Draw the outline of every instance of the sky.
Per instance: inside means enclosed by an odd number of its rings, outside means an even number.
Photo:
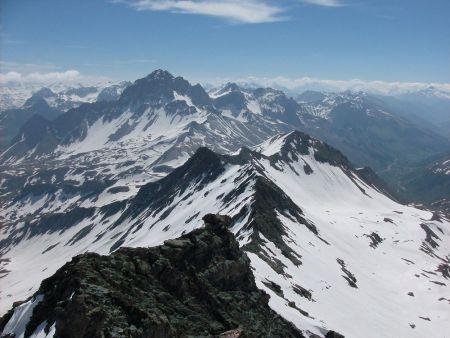
[[[450,0],[189,0],[0,0],[0,85],[17,82],[76,81],[103,79],[120,80],[134,80],[146,75],[155,69],[162,68],[195,82],[210,83],[241,80],[269,84],[278,82],[288,87],[306,83],[327,83],[345,88],[357,84],[370,87],[410,87],[432,84],[450,88]]]

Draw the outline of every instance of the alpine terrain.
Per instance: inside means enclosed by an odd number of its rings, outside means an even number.
[[[420,1],[296,0],[168,0],[24,1],[0,0],[0,338],[450,338],[450,107],[449,26],[450,0]]]
[[[379,337],[381,332],[386,336],[408,337],[439,336],[449,329],[448,295],[450,231],[450,223],[444,214],[419,209],[398,203],[375,181],[376,176],[367,169],[356,170],[342,153],[322,142],[296,131],[275,136],[252,148],[242,148],[233,154],[220,154],[204,147],[199,148],[186,162],[162,178],[142,185],[136,194],[117,192],[121,198],[113,201],[89,192],[73,204],[61,203],[60,195],[69,200],[69,191],[52,193],[40,188],[15,197],[22,209],[15,212],[20,219],[4,224],[2,235],[2,310],[5,314],[14,302],[33,296],[28,302],[18,306],[4,318],[5,335],[18,327],[28,335],[35,334],[47,335],[63,329],[64,325],[58,315],[44,308],[58,299],[64,300],[63,312],[70,316],[70,302],[81,302],[73,294],[116,292],[117,286],[107,285],[95,276],[87,286],[79,287],[63,277],[66,269],[81,269],[80,264],[102,264],[113,274],[116,268],[108,267],[124,255],[146,255],[124,251],[120,247],[150,247],[163,244],[186,251],[183,238],[178,242],[169,241],[201,227],[201,218],[207,213],[219,213],[231,217],[228,227],[249,259],[257,287],[269,295],[269,307],[292,324],[306,337],[323,337],[331,331],[350,337]],[[112,256],[95,263],[91,254],[73,261],[40,286],[40,282],[53,274],[73,257],[86,252]],[[100,311],[109,319],[117,301],[107,298]],[[56,294],[48,288],[55,283],[62,286]],[[16,320],[26,312],[30,322]],[[126,329],[134,321],[120,324],[121,329]],[[225,330],[232,324],[222,325]],[[30,317],[31,307],[36,309]]]

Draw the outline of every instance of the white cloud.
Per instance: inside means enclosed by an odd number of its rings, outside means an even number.
[[[10,82],[20,82],[22,77],[23,76],[19,73],[14,71],[10,71],[10,72],[2,74],[1,72],[0,75],[0,84],[2,84]]]
[[[0,84],[13,85],[23,83],[48,84],[57,82],[64,83],[70,83],[83,80],[90,78],[83,75],[77,70],[59,70],[60,67],[54,64],[48,63],[41,64],[35,63],[20,63],[12,61],[0,61]]]
[[[76,70],[66,70],[68,71],[60,72],[38,73],[38,72],[27,74],[25,78],[27,81],[34,82],[69,82],[78,80],[81,76],[80,72]]]
[[[167,11],[179,13],[205,15],[223,18],[233,22],[254,24],[258,23],[275,22],[285,19],[280,15],[285,11],[282,7],[273,5],[261,0],[168,0],[111,0],[115,3],[123,3],[141,11],[147,10],[154,11]]]
[[[402,81],[391,82],[378,80],[370,81],[358,79],[342,80],[338,80],[320,79],[312,77],[290,78],[280,76],[272,78],[250,76],[245,78],[235,79],[218,79],[214,81],[216,85],[222,83],[233,81],[245,85],[280,88],[299,93],[305,90],[345,91],[347,90],[354,91],[362,91],[374,94],[394,95],[417,91],[432,88],[439,90],[446,93],[450,93],[450,83],[436,83],[414,82],[400,82]]]
[[[304,3],[309,4],[327,7],[339,7],[344,5],[340,2],[341,1],[336,0],[299,0]]]
[[[16,71],[12,71],[0,73],[0,85],[9,86],[13,86],[23,84],[31,84],[48,85],[57,83],[64,84],[74,84],[83,83],[84,85],[105,82],[106,82],[110,79],[104,77],[90,76],[82,74],[77,70],[68,70],[64,71],[38,72],[23,73]]]

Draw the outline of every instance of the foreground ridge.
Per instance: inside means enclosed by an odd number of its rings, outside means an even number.
[[[205,227],[193,231],[176,239],[164,241],[164,245],[150,248],[122,248],[107,257],[90,252],[75,257],[51,277],[43,281],[40,288],[31,299],[8,312],[0,321],[1,337],[27,337],[37,335],[44,337],[178,337],[196,336],[243,337],[304,337],[297,329],[268,307],[269,296],[257,288],[248,258],[240,248],[232,233],[227,230],[232,220],[226,216],[209,214],[204,217]]]

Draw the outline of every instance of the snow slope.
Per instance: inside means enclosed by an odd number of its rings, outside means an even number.
[[[95,208],[87,201],[84,209],[76,208],[78,214],[54,219],[51,225],[44,220],[21,223],[21,227],[7,227],[2,230],[2,277],[0,281],[2,314],[16,301],[27,298],[34,293],[42,279],[49,276],[74,255],[88,251],[107,254],[121,246],[153,246],[192,230],[202,224],[201,217],[208,213],[223,213],[233,217],[233,231],[250,258],[258,286],[270,295],[270,306],[281,315],[292,322],[308,336],[323,336],[331,329],[349,337],[440,337],[450,329],[448,286],[450,257],[450,222],[441,215],[399,204],[386,196],[375,186],[359,177],[342,154],[327,145],[298,132],[276,136],[251,150],[244,148],[234,156],[220,155],[202,147],[183,165],[161,179],[142,186],[133,198]]]

